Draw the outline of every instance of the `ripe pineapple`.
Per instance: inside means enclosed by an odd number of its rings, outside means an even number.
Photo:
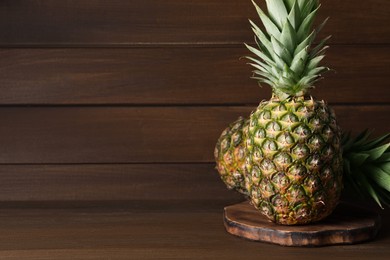
[[[224,130],[219,138],[214,151],[214,155],[217,165],[217,169],[221,178],[229,189],[233,189],[241,193],[246,196],[248,195],[245,186],[246,166],[245,168],[246,150],[245,143],[249,121],[241,117],[233,123],[229,125],[229,127]]]
[[[320,6],[318,0],[266,0],[269,15],[265,14],[257,4],[253,2],[266,30],[262,30],[250,20],[258,47],[245,46],[258,57],[246,57],[255,69],[253,78],[272,87],[273,94],[271,99],[260,103],[257,109],[251,114],[248,128],[246,169],[248,173],[247,191],[251,198],[252,204],[271,220],[277,223],[287,225],[302,224],[318,221],[329,215],[338,203],[342,188],[342,152],[340,142],[341,134],[332,109],[323,101],[319,101],[310,96],[309,92],[315,82],[320,79],[320,74],[329,69],[318,65],[324,56],[326,38],[315,47],[311,46],[318,32],[327,20],[316,30],[311,29],[316,14]]]
[[[261,102],[257,110],[252,113],[248,121],[241,118],[226,129],[218,141],[215,151],[218,171],[229,188],[237,190],[250,198],[253,205],[271,220],[284,225],[303,224],[321,220],[331,213],[338,203],[342,187],[343,167],[347,190],[371,196],[381,207],[381,203],[390,204],[390,148],[390,144],[380,145],[389,135],[368,142],[368,135],[364,133],[354,139],[344,138],[344,143],[340,144],[341,134],[333,112],[324,101],[317,101],[309,95],[309,91],[320,77],[320,73],[329,69],[318,65],[324,56],[326,38],[313,48],[311,46],[316,35],[326,22],[326,20],[315,30],[311,31],[312,23],[320,5],[317,0],[267,0],[268,16],[253,2],[265,27],[264,32],[250,20],[255,36],[257,48],[246,45],[249,50],[255,54],[257,58],[247,57],[255,69],[253,78],[272,87],[273,93],[271,100]],[[345,148],[343,155],[341,145]]]
[[[343,184],[344,182],[346,196],[355,199],[360,195],[361,199],[366,200],[370,198],[376,202],[382,209],[384,205],[390,208],[390,143],[383,143],[390,138],[390,133],[370,140],[370,132],[366,130],[353,139],[350,134],[342,136],[342,142],[344,175]],[[230,124],[228,128],[224,130],[217,143],[215,151],[215,158],[217,165],[217,170],[228,187],[237,191],[248,197],[247,187],[250,182],[249,177],[245,169],[241,170],[243,162],[247,155],[247,150],[245,146],[249,121],[248,117],[244,120],[241,116],[236,122]],[[245,158],[239,157],[231,157],[229,163],[230,167],[225,167],[224,157],[229,157],[226,152],[235,150],[239,147],[245,147],[241,151]],[[243,133],[239,141],[233,142],[229,141],[224,144],[224,148],[222,150],[221,145],[228,135],[232,136],[236,133]],[[228,182],[224,180],[230,178]],[[235,174],[234,178],[231,176]],[[354,202],[359,203],[359,201]]]

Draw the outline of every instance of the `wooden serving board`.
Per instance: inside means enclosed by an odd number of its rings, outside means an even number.
[[[251,205],[247,202],[243,202],[235,205],[224,207],[224,224],[228,233],[251,240],[265,242],[287,246],[320,246],[342,244],[354,244],[373,239],[379,231],[381,220],[380,215],[374,212],[347,204],[340,204],[331,216],[320,222],[308,225],[294,226],[288,226],[278,225],[271,222]]]

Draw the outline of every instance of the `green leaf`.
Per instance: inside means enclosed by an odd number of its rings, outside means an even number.
[[[284,0],[285,6],[287,6],[288,10],[288,11],[293,9],[294,4],[296,3],[296,0]]]
[[[368,166],[370,167],[367,167],[370,173],[368,176],[373,180],[381,187],[389,192],[390,192],[390,175],[389,175],[381,169],[377,167],[372,166]]]
[[[390,207],[390,193],[385,190],[378,188],[378,195],[383,203],[388,207]]]
[[[360,153],[348,153],[348,154],[344,156],[347,157],[355,167],[358,167],[362,165],[369,157],[369,155]]]
[[[313,83],[318,80],[319,76],[317,75],[313,75],[315,76],[308,76],[304,77],[299,81],[298,85],[307,86],[311,85]]]
[[[269,58],[272,60],[273,56],[273,52],[269,52],[266,46],[260,42],[259,41],[256,37],[254,39],[259,50],[263,53]]]
[[[250,65],[259,70],[264,71],[262,72],[268,73],[272,75],[272,72],[270,67],[265,64],[263,65],[261,65],[253,63],[247,63]]]
[[[375,139],[367,143],[359,149],[365,150],[370,149],[371,149],[378,145],[390,137],[390,133],[387,134],[381,137]]]
[[[316,29],[317,34],[321,31],[328,21],[329,19],[329,17],[327,17]]]
[[[257,49],[247,44],[244,45],[248,48],[249,52],[250,51],[255,54],[255,55],[259,57],[267,63],[271,65],[271,66],[275,66],[276,65],[271,59],[266,56],[268,55],[266,55]],[[258,63],[257,60],[256,63]]]
[[[314,30],[313,30],[311,34],[299,44],[295,50],[294,55],[295,56],[300,52],[307,47],[311,45],[312,42],[315,38],[316,34]]]
[[[284,24],[280,39],[281,43],[285,46],[288,51],[289,51],[290,55],[293,55],[297,43],[296,42],[296,33],[294,29],[288,20],[286,20],[285,24]]]
[[[294,58],[294,60],[291,66],[291,70],[292,70],[297,74],[295,75],[301,76],[304,70],[305,66],[305,61],[303,59],[299,59],[297,62]]]
[[[279,29],[269,18],[256,3],[252,0],[252,2],[256,9],[259,16],[265,27],[268,34],[274,36],[275,38],[279,38],[280,36],[280,31]]]
[[[299,53],[295,55],[291,63],[291,69],[299,75],[304,71],[305,67],[303,66],[302,65],[301,59],[303,61],[303,65],[305,64],[308,56],[307,48],[303,49],[299,52]]]
[[[298,5],[298,2],[294,0],[291,0],[292,3],[293,1],[293,6],[289,7],[290,9],[291,10],[289,14],[288,19],[295,30],[295,31],[298,30],[299,26],[300,26],[302,21],[301,18],[301,12]]]
[[[390,153],[384,153],[378,160],[377,158],[377,162],[390,162]]]
[[[268,12],[270,17],[276,24],[281,29],[288,15],[285,5],[283,1],[284,0],[266,0]]]
[[[252,27],[252,29],[255,34],[260,41],[265,47],[270,55],[273,53],[273,48],[271,43],[267,36],[263,33],[263,32],[253,21],[249,20],[250,23]]]
[[[375,190],[369,183],[365,175],[360,172],[359,171],[357,175],[356,173],[356,178],[358,179],[360,188],[361,188],[365,191],[376,201],[379,206],[383,209],[383,207],[377,194]]]
[[[365,129],[365,130],[355,137],[354,141],[352,142],[354,142],[354,146],[356,147],[362,144],[368,139],[372,132],[372,131],[368,130],[370,129]]]
[[[388,163],[384,163],[380,164],[380,165],[379,167],[385,172],[389,174],[390,174],[390,162],[386,162]]]
[[[271,81],[270,80],[258,77],[251,77],[251,79],[253,79],[257,80],[261,83],[265,83],[272,87],[276,84]]]
[[[319,75],[321,75],[322,72],[329,71],[329,68],[327,67],[319,67],[315,68],[305,73],[306,76]]]
[[[284,63],[290,64],[291,64],[292,59],[291,55],[287,49],[282,43],[272,36],[271,37],[271,42],[273,46],[274,50],[274,53],[284,61]],[[282,64],[279,64],[280,67]],[[284,67],[284,65],[283,63],[283,67]]]
[[[300,9],[302,10],[302,17],[304,17],[308,16],[311,12],[319,7],[319,1],[317,0],[299,0]]]
[[[292,69],[291,71],[291,68],[286,65],[283,69],[283,76],[287,77],[291,79],[295,82],[298,82],[299,81],[301,77],[296,74]]]
[[[254,70],[253,72],[257,75],[258,75],[266,79],[268,79],[273,82],[277,82],[277,79],[268,73],[263,72],[259,70]]]
[[[367,154],[371,157],[368,158],[372,161],[374,161],[381,157],[383,153],[385,153],[390,146],[390,143],[388,143],[376,148],[370,150],[365,152]]]
[[[322,55],[325,55],[326,50],[330,47],[329,46],[325,46],[317,52],[315,53],[311,53],[310,58]]]
[[[298,3],[301,10],[302,10],[305,5],[306,5],[308,0],[300,0],[296,0]],[[312,0],[309,0],[310,1]]]
[[[295,85],[294,75],[290,72],[290,70],[286,64],[284,72],[281,78],[283,80],[281,81],[287,83],[284,85]]]
[[[310,60],[307,65],[306,68],[308,71],[312,70],[317,67],[318,67],[319,64],[325,56],[326,55],[322,55],[318,56]]]
[[[317,10],[318,12],[319,7],[318,7],[308,15],[303,21],[299,28],[297,35],[298,40],[303,41],[301,40],[305,39],[311,30],[312,25],[314,20],[316,16]]]
[[[320,41],[320,42],[316,47],[311,50],[310,54],[310,58],[314,58],[314,57],[318,56],[318,55],[325,46],[324,46],[327,41],[332,37],[330,36],[327,37]]]

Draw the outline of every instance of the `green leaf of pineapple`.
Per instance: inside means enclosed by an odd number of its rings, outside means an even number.
[[[329,19],[329,17],[327,17],[316,29],[316,33],[318,34],[323,28],[325,26]]]
[[[389,149],[390,145],[390,142],[389,144],[385,144],[381,146],[370,150],[365,152],[365,153],[369,155],[369,159],[372,161],[374,161],[378,159]]]
[[[389,174],[390,174],[390,162],[385,162],[379,165],[379,167],[385,172]]]
[[[319,75],[315,75],[311,76],[306,76],[301,79],[298,84],[298,85],[303,86],[308,86],[317,81],[319,77]]]
[[[271,55],[268,57],[272,57],[273,49],[272,45],[269,39],[268,40],[268,36],[263,33],[263,32],[253,21],[249,20],[250,23],[252,27],[252,29],[256,36],[260,41],[262,44],[267,50],[267,54]]]
[[[353,165],[359,167],[357,166],[361,166],[370,156],[366,154],[362,153],[348,153],[346,157],[350,160]]]
[[[261,65],[253,63],[247,63],[257,69],[266,73],[268,73],[272,75],[272,73],[270,67],[265,64],[263,65]]]
[[[357,147],[361,146],[364,142],[366,142],[369,137],[370,136],[372,132],[368,129],[365,129],[365,130],[355,137],[354,141],[352,142],[354,142],[354,146]]]
[[[369,181],[365,175],[359,172],[355,175],[358,181],[360,187],[366,191],[376,202],[383,210],[383,207],[379,198],[377,194],[377,191],[373,188],[369,182]]]
[[[274,55],[275,53],[277,57],[280,57],[283,61],[283,63],[278,65],[284,67],[284,65],[285,63],[290,64],[292,60],[292,59],[291,55],[287,49],[282,43],[272,36],[271,37],[271,42],[273,46],[274,51]],[[277,61],[276,61],[277,63],[279,62]]]
[[[266,56],[268,55],[266,55],[257,49],[247,44],[244,45],[248,48],[249,52],[250,51],[254,54],[259,57],[267,63],[272,66],[274,66],[277,64],[273,63],[275,62]],[[257,63],[259,63],[260,62],[252,58],[248,57],[247,58],[249,59],[253,61],[253,60]]]
[[[390,192],[390,175],[385,172],[380,168],[373,166],[367,166],[366,168],[369,172],[368,176],[373,180],[381,187],[389,192]]]
[[[317,33],[313,30],[311,34],[305,39],[300,43],[299,43],[294,52],[294,56],[295,56],[304,49],[309,47],[312,43],[315,38],[316,34]]]
[[[377,138],[369,142],[368,142],[359,149],[366,150],[372,149],[378,145],[383,142],[390,137],[390,133],[389,133],[385,135]]]
[[[309,33],[311,29],[314,19],[319,8],[320,7],[318,7],[307,16],[305,18],[299,28],[297,35],[298,40],[302,41],[302,40],[306,38],[306,37]]]
[[[256,9],[259,16],[265,27],[268,34],[274,36],[275,38],[279,38],[280,36],[280,30],[263,11],[256,3],[252,0],[252,2]]]
[[[316,47],[311,50],[310,54],[310,58],[313,58],[319,56],[319,52],[320,53],[325,49],[323,48],[327,48],[327,46],[325,46],[325,43],[332,37],[330,36],[327,37],[320,41],[320,42]]]
[[[285,5],[283,1],[284,0],[266,0],[268,12],[271,18],[280,29],[283,27],[284,22],[286,19],[288,15]]]
[[[294,0],[284,0],[284,2],[288,9],[288,11],[293,9],[294,4],[298,1]]]
[[[309,76],[316,75],[320,75],[322,72],[329,71],[329,68],[327,67],[318,67],[316,68],[315,68],[305,73],[305,75]]]
[[[294,0],[292,0],[290,1],[294,3],[292,5],[290,8],[290,3],[288,4],[291,11],[290,12],[288,16],[288,19],[295,30],[299,30],[298,29],[301,24],[302,20],[301,12],[299,8],[298,2]]]
[[[390,153],[386,153],[388,152],[384,153],[378,160],[377,158],[377,162],[385,162],[390,163]]]
[[[310,60],[307,65],[306,70],[310,71],[311,70],[315,69],[319,64],[325,56],[323,55],[319,55],[321,56],[318,56]]]
[[[293,27],[290,23],[287,19],[284,25],[280,38],[280,42],[283,43],[284,47],[289,51],[290,55],[293,55],[297,43],[295,42],[297,41],[296,37],[296,33]]]
[[[314,10],[318,8],[319,8],[319,1],[317,0],[297,0],[299,4],[300,8],[302,11],[302,17],[306,17]]]
[[[306,48],[302,50],[298,53],[298,54],[294,56],[293,60],[292,60],[290,68],[298,75],[301,75],[305,68],[304,64],[305,66],[308,57],[308,53]]]

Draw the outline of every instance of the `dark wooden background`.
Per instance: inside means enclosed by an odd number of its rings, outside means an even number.
[[[157,203],[168,200],[172,203],[186,202],[203,204],[222,203],[240,198],[235,193],[227,191],[213,168],[213,147],[221,131],[240,115],[246,116],[261,99],[269,98],[269,89],[260,89],[255,82],[249,79],[251,69],[239,57],[249,54],[242,43],[254,41],[246,18],[258,20],[249,0],[110,0],[25,0],[2,0],[0,7],[0,202],[9,203],[25,202],[54,204],[58,202],[83,203],[118,202]],[[389,131],[390,96],[389,91],[390,59],[390,0],[367,0],[358,4],[355,0],[326,0],[318,18],[332,17],[322,35],[333,34],[326,61],[336,72],[330,72],[313,94],[333,104],[342,127],[355,132],[367,128],[374,128],[376,135]]]

